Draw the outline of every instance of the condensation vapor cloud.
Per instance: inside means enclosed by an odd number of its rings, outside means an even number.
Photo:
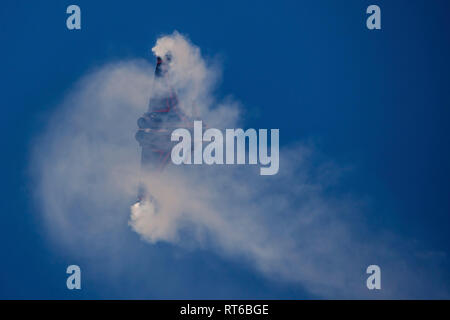
[[[95,252],[117,242],[123,225],[127,224],[150,245],[162,241],[184,246],[205,248],[249,264],[269,278],[298,284],[316,295],[331,298],[372,298],[365,285],[365,268],[370,264],[379,264],[383,269],[383,291],[375,297],[445,297],[449,293],[440,282],[443,276],[440,270],[429,270],[413,247],[405,250],[404,241],[397,239],[385,240],[379,235],[373,235],[364,221],[364,205],[349,195],[332,193],[329,183],[341,175],[341,168],[329,163],[316,164],[314,160],[315,149],[299,143],[280,149],[280,172],[274,176],[259,176],[256,166],[170,166],[160,173],[140,172],[140,148],[134,139],[137,118],[146,111],[149,98],[159,92],[153,81],[153,66],[141,59],[108,64],[90,73],[77,83],[53,116],[45,132],[38,140],[32,159],[34,177],[37,182],[36,196],[47,225],[60,245],[88,252]],[[163,56],[169,50],[173,56],[169,79],[177,90],[181,108],[188,114],[200,117],[212,127],[240,127],[240,104],[229,99],[218,101],[213,94],[221,70],[204,59],[199,49],[184,36],[176,32],[157,40],[153,53]],[[133,205],[140,179],[157,201]],[[414,275],[419,271],[431,275],[425,282]]]

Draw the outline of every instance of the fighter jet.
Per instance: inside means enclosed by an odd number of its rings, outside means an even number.
[[[141,163],[141,170],[163,170],[169,161],[172,145],[170,137],[173,130],[177,128],[188,128],[192,127],[193,121],[182,112],[178,105],[178,100],[175,90],[169,84],[169,70],[172,57],[170,53],[162,57],[157,57],[157,62],[154,76],[155,83],[154,87],[162,91],[159,93],[154,93],[149,101],[148,111],[141,117],[137,120],[138,130],[135,137],[142,148]],[[150,196],[141,183],[138,198],[139,202]]]

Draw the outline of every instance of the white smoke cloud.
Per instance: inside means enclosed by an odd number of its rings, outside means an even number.
[[[236,121],[238,109],[236,103],[231,101],[221,104],[216,104],[211,94],[220,76],[220,69],[213,63],[207,64],[201,55],[199,48],[193,45],[183,36],[176,31],[170,36],[162,37],[157,40],[156,45],[152,48],[152,52],[157,56],[164,57],[169,54],[171,58],[169,73],[167,78],[170,87],[177,88],[177,93],[179,101],[183,110],[188,116],[195,117],[200,116],[211,125],[232,125]],[[156,88],[156,91],[164,91],[164,88]],[[212,105],[216,105],[214,109],[210,109]]]
[[[280,150],[280,172],[274,176],[259,176],[256,166],[213,166],[167,167],[162,173],[140,172],[140,150],[134,138],[137,118],[146,111],[148,98],[159,93],[152,79],[153,67],[144,61],[134,60],[106,65],[83,78],[74,88],[56,112],[33,152],[33,168],[37,183],[36,195],[49,229],[61,245],[93,254],[114,243],[118,245],[123,225],[127,224],[148,243],[168,242],[182,246],[208,248],[229,257],[242,259],[270,278],[299,284],[314,294],[326,297],[373,297],[365,286],[365,267],[376,262],[382,266],[384,287],[379,297],[419,297],[424,293],[442,297],[449,293],[434,274],[434,281],[424,282],[414,276],[414,261],[407,252],[398,251],[396,240],[371,240],[368,225],[361,221],[364,204],[348,195],[333,194],[329,188],[329,181],[335,181],[342,169],[330,164],[318,165],[314,162],[314,148],[298,144]],[[170,77],[173,87],[177,88],[181,108],[188,114],[199,116],[214,127],[233,127],[239,124],[240,104],[229,100],[217,101],[212,94],[221,72],[203,58],[199,49],[178,32],[159,38],[152,52],[163,57],[169,50],[173,57]],[[139,180],[146,186],[156,201],[133,204],[130,217],[129,205],[136,199]]]

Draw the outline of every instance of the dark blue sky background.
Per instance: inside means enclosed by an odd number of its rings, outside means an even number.
[[[186,35],[209,57],[219,56],[223,65],[223,81],[217,93],[220,97],[231,93],[247,107],[246,126],[260,128],[280,128],[282,146],[297,140],[312,140],[324,156],[352,169],[339,187],[361,197],[370,197],[370,209],[366,217],[374,229],[387,229],[398,235],[416,240],[427,248],[450,253],[450,200],[449,193],[450,163],[450,129],[448,125],[450,101],[450,77],[448,17],[449,1],[309,1],[135,1],[118,2],[110,1],[3,1],[0,9],[2,141],[0,164],[2,168],[0,243],[0,298],[207,298],[210,291],[217,298],[314,298],[300,287],[271,281],[235,261],[229,261],[206,251],[196,251],[185,256],[182,271],[172,256],[177,249],[157,244],[156,250],[168,251],[158,265],[172,280],[161,297],[142,284],[122,278],[110,281],[111,277],[85,270],[83,276],[84,289],[79,292],[67,291],[65,267],[80,260],[49,243],[33,200],[33,189],[28,170],[33,139],[45,126],[48,117],[76,80],[91,69],[111,61],[136,57],[150,59],[149,51],[158,36],[177,30]],[[382,9],[382,31],[370,31],[365,27],[366,7],[377,3]],[[66,27],[66,6],[78,3],[82,12],[82,31],[69,31]],[[100,265],[108,260],[98,256]]]

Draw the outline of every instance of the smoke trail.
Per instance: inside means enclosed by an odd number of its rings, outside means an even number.
[[[141,179],[156,201],[135,204],[129,209],[136,196],[139,182],[139,148],[134,138],[137,118],[146,111],[148,99],[157,94],[159,88],[152,83],[153,67],[142,61],[128,61],[107,65],[83,78],[75,87],[55,114],[33,153],[32,163],[38,185],[36,195],[47,223],[58,242],[68,247],[93,254],[111,245],[120,246],[119,240],[127,225],[149,243],[168,242],[182,246],[207,248],[232,258],[240,258],[252,264],[257,270],[274,279],[297,283],[315,294],[327,297],[371,297],[365,287],[365,268],[376,261],[387,271],[383,276],[386,285],[379,297],[395,297],[448,296],[439,271],[425,268],[434,278],[424,282],[414,276],[419,264],[412,249],[401,251],[397,240],[372,240],[366,224],[359,222],[365,206],[348,195],[332,193],[330,185],[341,173],[341,168],[328,164],[317,165],[314,148],[299,144],[280,149],[280,171],[275,177],[260,176],[253,166],[169,167],[163,173],[143,172]],[[235,101],[216,101],[213,91],[220,74],[218,69],[204,59],[199,49],[177,32],[159,39],[152,51],[161,56],[170,51],[174,57],[169,79],[178,92],[180,106],[187,114],[198,116],[213,127],[237,127],[241,105]]]

